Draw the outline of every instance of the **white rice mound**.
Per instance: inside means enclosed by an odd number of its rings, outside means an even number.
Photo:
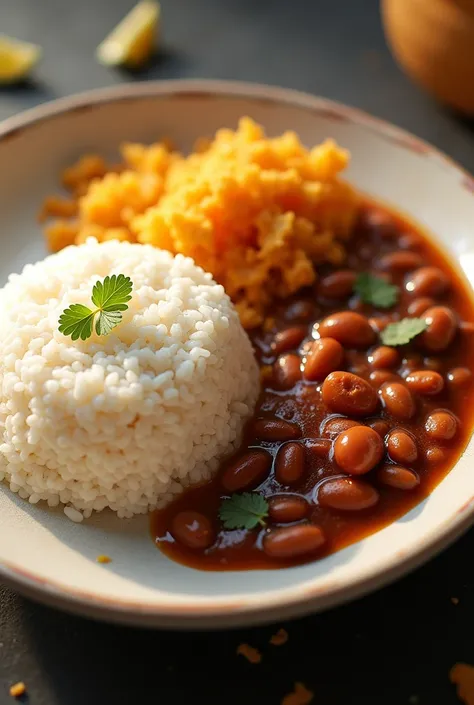
[[[120,517],[129,517],[166,504],[186,486],[212,477],[222,456],[236,449],[244,423],[252,411],[259,391],[258,370],[249,339],[240,324],[238,316],[223,288],[190,259],[148,246],[114,241],[99,244],[91,238],[85,245],[71,246],[33,265],[27,265],[20,275],[12,275],[0,294],[0,480],[5,479],[13,491],[34,504],[44,499],[52,507],[63,504],[65,513],[76,522],[109,506]],[[113,273],[128,275],[133,283],[132,298],[120,324],[109,335],[74,341],[58,332],[58,317],[72,302],[91,306],[92,285]]]

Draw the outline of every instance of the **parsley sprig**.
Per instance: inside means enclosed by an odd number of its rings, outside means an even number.
[[[391,323],[381,332],[380,337],[385,346],[399,346],[407,344],[414,338],[427,329],[427,323],[425,319],[415,318],[404,318],[399,321]]]
[[[254,528],[258,525],[265,526],[265,519],[268,515],[269,504],[264,497],[254,492],[248,492],[241,494],[235,494],[228,498],[223,500],[219,512],[219,516],[223,523],[225,529],[238,529],[240,528],[249,530]]]
[[[360,297],[363,302],[383,309],[392,307],[398,301],[399,295],[399,287],[389,283],[383,279],[368,272],[362,272],[357,277],[354,286],[354,290]]]
[[[67,336],[71,336],[72,340],[85,340],[91,336],[95,320],[95,330],[98,336],[108,335],[114,327],[118,325],[122,319],[122,312],[128,309],[128,302],[131,298],[133,284],[129,277],[122,274],[114,275],[105,277],[103,282],[98,281],[93,287],[91,299],[96,308],[91,309],[81,304],[71,304],[69,308],[65,309],[59,319],[59,331]]]

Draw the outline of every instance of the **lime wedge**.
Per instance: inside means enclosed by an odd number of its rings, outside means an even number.
[[[33,67],[38,61],[41,55],[41,48],[36,45],[0,35],[0,84],[4,84],[17,82],[27,77]]]
[[[125,65],[134,68],[141,66],[149,59],[156,47],[160,18],[160,4],[153,0],[141,0],[124,18],[104,40],[97,49],[97,57],[100,62],[108,66]]]

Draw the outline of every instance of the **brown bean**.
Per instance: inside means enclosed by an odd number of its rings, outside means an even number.
[[[452,341],[455,335],[457,328],[457,318],[453,311],[449,308],[444,306],[434,306],[425,311],[423,318],[426,322],[428,327],[419,337],[420,344],[426,349],[432,352],[438,352],[446,349]]]
[[[472,372],[468,368],[464,367],[457,367],[449,371],[447,375],[448,385],[454,389],[460,388],[471,384],[472,380]]]
[[[343,311],[332,314],[324,319],[319,323],[318,332],[321,338],[331,337],[335,339],[344,346],[360,348],[365,348],[372,344],[375,340],[375,334],[366,317],[358,313],[351,311]]]
[[[332,441],[327,438],[315,438],[313,439],[307,439],[305,442],[305,447],[310,455],[314,455],[316,458],[325,459],[329,457],[329,454],[332,448]]]
[[[349,350],[345,350],[345,363],[348,366],[354,366],[358,364],[366,362],[364,354],[360,351],[352,349],[347,349]]]
[[[271,530],[264,538],[262,544],[264,552],[271,557],[285,559],[296,557],[314,552],[322,546],[325,542],[325,537],[320,527],[310,524],[302,524],[289,527],[284,527]]]
[[[317,494],[317,501],[321,506],[342,511],[360,511],[374,506],[379,501],[379,495],[376,489],[368,483],[359,479],[345,478],[344,477],[327,479],[318,487]]]
[[[391,317],[387,315],[385,315],[374,317],[369,318],[369,324],[373,330],[379,333],[383,331],[392,321]]]
[[[417,249],[420,247],[421,243],[420,237],[412,233],[408,233],[401,236],[398,241],[398,246],[402,249]]]
[[[380,389],[380,393],[384,407],[394,417],[401,420],[408,420],[414,415],[416,408],[414,399],[409,389],[402,382],[386,382]]]
[[[361,299],[357,297],[358,298],[352,298],[349,302],[349,307],[351,311],[354,311],[363,314],[365,310],[365,304],[363,300]]]
[[[283,485],[290,485],[300,480],[304,474],[305,462],[305,451],[302,445],[294,442],[290,442],[281,447],[276,457],[275,464],[275,475],[278,482]]]
[[[292,353],[288,353],[279,357],[274,364],[273,369],[273,376],[275,383],[279,389],[286,390],[293,388],[300,379],[302,375],[301,370],[301,361],[299,356]]]
[[[347,367],[347,370],[352,373],[358,376],[365,378],[370,369],[367,364],[362,363],[360,364],[352,365]]]
[[[309,321],[316,317],[316,310],[314,304],[309,301],[303,300],[297,300],[288,305],[285,311],[285,319],[289,321]]]
[[[415,488],[419,483],[419,479],[415,472],[399,465],[394,465],[386,464],[377,471],[377,479],[383,484],[396,489],[405,490],[410,490]]]
[[[449,279],[445,273],[437,267],[431,266],[422,266],[408,276],[405,285],[406,290],[410,293],[418,297],[436,297],[442,295],[448,290],[450,283]]]
[[[253,450],[245,453],[232,460],[225,470],[222,476],[221,481],[223,488],[229,492],[236,492],[253,488],[261,484],[268,475],[270,471],[272,463],[272,457],[266,450]]]
[[[287,441],[297,439],[301,437],[301,430],[299,426],[282,419],[262,419],[257,419],[253,422],[252,429],[256,437],[265,441]]]
[[[423,366],[423,359],[421,355],[417,354],[411,354],[402,360],[402,364],[405,369],[411,371],[419,368]]]
[[[310,381],[318,381],[322,380],[331,372],[340,369],[344,355],[344,351],[342,345],[335,339],[328,337],[314,341],[310,350],[307,355],[303,373],[304,378]]]
[[[278,332],[275,336],[271,346],[272,351],[276,356],[291,350],[297,349],[307,335],[307,326],[295,326]]]
[[[377,419],[369,424],[372,429],[376,431],[381,438],[384,439],[390,429],[390,425],[385,421],[381,419]]]
[[[334,445],[334,458],[338,466],[348,474],[362,475],[373,469],[381,460],[384,450],[383,443],[377,432],[372,428],[365,426],[356,426],[341,433],[337,438]]]
[[[387,346],[379,346],[368,355],[368,361],[373,368],[380,369],[392,368],[398,366],[400,359],[399,353],[395,348]]]
[[[474,332],[474,322],[468,321],[463,321],[459,322],[459,328],[462,333],[470,335]]]
[[[323,382],[321,391],[323,400],[325,404],[331,411],[345,415],[358,416],[364,416],[373,413],[377,407],[378,403],[377,394],[367,381],[360,377],[348,372],[338,371],[329,374]]]
[[[420,370],[411,372],[406,378],[405,381],[410,390],[418,394],[429,396],[435,395],[442,391],[444,384],[444,379],[438,372],[431,370]]]
[[[175,540],[191,549],[204,549],[209,547],[213,542],[215,537],[215,533],[208,518],[199,512],[191,510],[186,510],[177,513],[172,519],[170,531]]]
[[[360,216],[358,225],[360,229],[375,234],[384,239],[393,239],[397,234],[397,230],[396,225],[392,217],[385,211],[371,208],[371,209],[362,211]]]
[[[406,464],[411,464],[416,461],[418,454],[417,446],[415,441],[411,434],[404,430],[400,429],[396,429],[391,432],[386,440],[386,445],[389,456],[395,463]]]
[[[423,260],[421,256],[415,252],[399,250],[386,255],[381,258],[378,263],[378,268],[386,271],[390,271],[400,273],[419,268],[423,264]]]
[[[273,495],[269,500],[269,516],[272,521],[279,523],[289,523],[299,521],[305,518],[309,511],[309,505],[306,499],[300,495],[282,495]]]
[[[443,361],[440,359],[432,356],[428,356],[423,359],[423,365],[429,370],[433,370],[437,372],[441,372],[443,368]]]
[[[360,425],[360,422],[344,417],[339,417],[328,417],[321,422],[320,431],[322,436],[333,439],[337,437],[342,432],[352,427]]]
[[[347,298],[352,294],[354,285],[356,278],[356,273],[351,270],[348,269],[344,270],[340,270],[328,275],[321,279],[317,290],[319,295],[327,299],[342,299]]]
[[[387,370],[378,369],[372,371],[369,376],[369,379],[372,385],[377,389],[387,382],[393,382],[400,381],[401,378],[396,374]]]
[[[426,449],[425,456],[426,460],[431,466],[440,464],[446,460],[446,451],[442,448],[434,446],[436,447],[431,447]]]
[[[425,422],[425,428],[426,432],[431,439],[438,441],[442,441],[451,440],[456,434],[458,426],[458,422],[454,414],[447,410],[440,409],[430,413]]]
[[[414,317],[419,317],[429,308],[435,305],[435,300],[429,297],[421,297],[413,300],[408,306],[407,311],[408,315]]]

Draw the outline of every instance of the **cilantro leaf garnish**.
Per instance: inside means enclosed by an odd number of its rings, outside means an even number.
[[[368,272],[362,272],[357,277],[354,286],[354,291],[359,295],[363,302],[374,305],[379,308],[390,308],[398,301],[399,293],[399,288],[387,282],[383,279]]]
[[[268,515],[268,503],[264,497],[256,493],[247,492],[242,494],[235,494],[228,498],[223,500],[219,512],[219,516],[223,523],[225,529],[253,529],[259,524],[265,527],[265,519]]]
[[[424,319],[416,318],[404,318],[397,322],[391,323],[379,334],[383,343],[388,346],[398,346],[407,344],[414,338],[427,329],[427,324]]]
[[[95,319],[95,328],[97,335],[101,336],[109,334],[113,328],[117,326],[122,319],[122,311],[127,310],[133,285],[129,277],[122,274],[114,275],[105,277],[103,282],[98,281],[93,288],[91,299],[96,308],[91,309],[81,304],[71,304],[69,308],[65,309],[59,319],[59,331],[73,340],[81,339],[85,340],[91,336]]]

